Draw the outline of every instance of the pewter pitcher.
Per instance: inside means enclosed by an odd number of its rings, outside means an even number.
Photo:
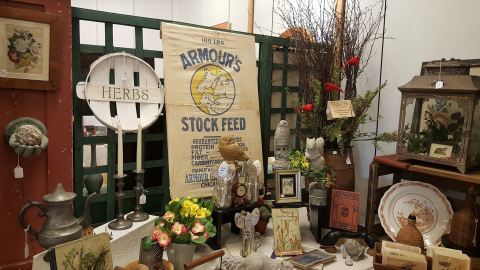
[[[87,197],[84,214],[80,219],[75,218],[73,214],[73,202],[77,194],[65,191],[61,183],[58,183],[54,192],[43,196],[44,204],[32,200],[21,208],[18,218],[20,225],[36,238],[41,246],[47,249],[60,244],[75,240],[81,237],[83,228],[90,226],[90,214],[89,203],[91,198],[98,193],[93,193]],[[31,207],[37,207],[40,211],[38,215],[47,218],[39,232],[26,222],[25,214]]]

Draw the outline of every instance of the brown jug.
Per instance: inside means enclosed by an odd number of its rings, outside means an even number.
[[[20,211],[18,219],[21,226],[25,229],[37,239],[40,245],[46,249],[64,243],[75,240],[81,237],[83,228],[90,226],[90,220],[89,201],[96,193],[89,195],[86,201],[84,215],[79,219],[75,218],[73,214],[73,202],[77,194],[65,191],[61,183],[58,183],[57,187],[54,192],[43,196],[44,204],[34,201],[27,203]],[[25,213],[32,207],[37,207],[40,211],[39,216],[47,218],[40,231],[35,230],[26,222]]]
[[[424,242],[423,237],[421,233],[416,226],[416,216],[413,214],[409,214],[407,224],[401,228],[397,234],[396,238],[396,242],[409,245],[414,246],[420,247],[423,251],[424,247]]]
[[[478,230],[479,213],[478,212],[476,202],[476,192],[474,188],[469,188],[462,208],[454,213],[452,219],[451,228],[449,236],[449,241],[459,247],[467,249],[471,249],[477,247],[477,240],[476,233]]]

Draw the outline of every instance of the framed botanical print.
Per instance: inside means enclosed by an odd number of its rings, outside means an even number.
[[[55,90],[55,82],[60,53],[58,51],[60,41],[51,42],[54,34],[59,33],[60,23],[57,15],[41,12],[8,7],[2,7],[0,10],[0,88],[14,89]]]
[[[286,203],[301,202],[301,186],[300,180],[301,174],[300,170],[275,170],[275,201],[279,204]]]
[[[300,224],[298,208],[273,208],[272,211],[272,215],[274,235],[274,251],[276,256],[286,256],[302,254]]]

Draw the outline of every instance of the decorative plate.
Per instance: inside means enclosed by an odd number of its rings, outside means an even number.
[[[445,195],[434,186],[426,183],[414,181],[403,181],[394,185],[385,193],[380,202],[378,213],[382,226],[390,238],[394,240],[400,228],[407,223],[408,214],[413,213],[416,215],[416,223],[417,227],[423,235],[425,246],[436,246],[440,244],[442,235],[449,232],[450,228],[450,224],[453,213],[451,206]]]

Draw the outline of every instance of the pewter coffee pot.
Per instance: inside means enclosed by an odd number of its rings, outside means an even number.
[[[73,214],[73,202],[77,194],[65,191],[61,183],[58,183],[54,192],[43,196],[44,204],[35,201],[31,201],[22,207],[19,214],[18,219],[21,226],[36,238],[41,246],[47,249],[60,244],[75,240],[81,237],[83,229],[90,225],[90,213],[89,204],[90,200],[96,193],[89,195],[86,201],[84,215],[79,219],[75,218]],[[32,228],[26,221],[26,213],[31,207],[36,207],[40,209],[39,216],[46,217],[46,220],[39,232]]]

